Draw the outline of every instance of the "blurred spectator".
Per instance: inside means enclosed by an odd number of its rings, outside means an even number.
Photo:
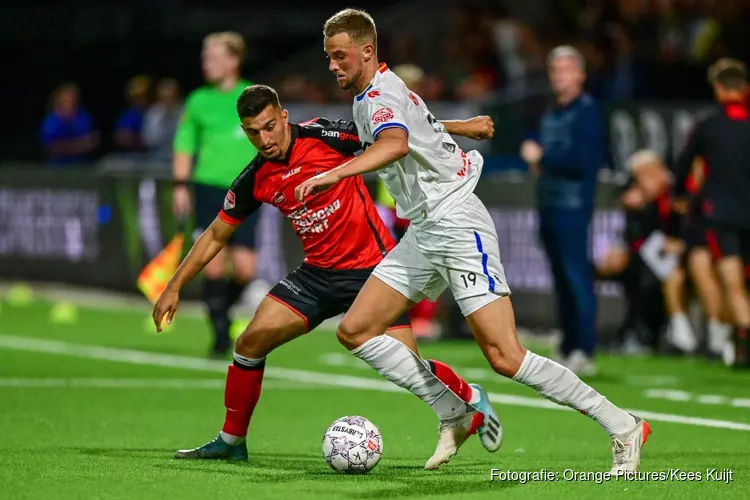
[[[156,101],[146,112],[143,120],[142,141],[147,149],[147,155],[150,160],[157,161],[172,161],[173,141],[176,130],[183,111],[183,105],[179,86],[176,80],[172,78],[166,78],[159,81],[156,88]]]
[[[75,83],[67,83],[58,87],[51,96],[51,109],[43,121],[41,136],[46,149],[49,161],[55,166],[61,166],[76,163],[84,163],[93,160],[93,154],[98,147],[100,138],[99,132],[95,130],[93,120],[86,110],[80,105],[80,89]]]
[[[129,104],[129,106],[120,116],[115,127],[114,134],[114,143],[117,150],[126,153],[139,153],[143,151],[144,147],[141,139],[142,133],[144,114],[150,103],[151,83],[150,77],[141,75],[143,76],[137,76],[128,81],[125,87],[126,98]]]
[[[590,375],[597,371],[593,360],[596,347],[596,298],[594,292],[594,280],[588,254],[588,235],[593,214],[597,174],[605,159],[605,130],[598,104],[592,97],[583,91],[586,74],[582,53],[569,46],[559,46],[550,53],[548,61],[550,82],[555,95],[555,100],[540,122],[540,143],[530,139],[521,144],[521,157],[538,176],[536,193],[539,216],[539,234],[553,275],[558,316],[563,332],[559,361],[577,374]]]

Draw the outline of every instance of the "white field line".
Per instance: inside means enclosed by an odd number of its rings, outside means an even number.
[[[75,356],[90,359],[95,359],[136,364],[226,373],[228,363],[225,361],[204,359],[184,356],[159,354],[133,350],[76,344],[60,341],[36,339],[6,335],[0,335],[0,347],[17,350]],[[373,390],[384,392],[408,392],[383,379],[367,378],[276,367],[267,367],[265,374],[268,378],[297,382],[301,381],[329,386]],[[722,420],[685,416],[634,409],[625,410],[650,420],[706,427],[746,431],[750,431],[750,424]],[[572,410],[544,399],[496,393],[489,393],[491,402],[507,405],[568,411]]]
[[[225,381],[219,378],[209,379],[157,379],[135,378],[0,378],[0,388],[91,388],[114,389],[178,389],[182,390],[203,389],[215,390],[224,388]],[[268,380],[264,382],[263,389],[311,389],[317,387],[303,381],[300,385],[287,381]]]
[[[645,391],[644,396],[650,399],[658,399],[682,402],[689,402],[707,405],[714,405],[729,406],[741,408],[750,408],[750,398],[735,398],[723,395],[701,394],[694,394],[686,391],[676,390],[668,390],[652,388]]]

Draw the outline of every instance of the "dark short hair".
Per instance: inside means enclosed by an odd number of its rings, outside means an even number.
[[[372,43],[377,50],[377,32],[374,20],[368,13],[362,10],[350,9],[345,9],[340,11],[327,20],[324,26],[324,37],[329,38],[341,33],[347,33],[354,42],[360,45],[367,43]]]
[[[729,90],[742,90],[747,84],[747,70],[745,64],[738,60],[729,58],[722,58],[709,67],[708,78],[709,82],[715,85],[717,84]]]
[[[258,115],[269,105],[279,108],[281,107],[277,92],[270,86],[259,84],[246,87],[242,92],[237,101],[237,112],[240,118],[253,117]]]

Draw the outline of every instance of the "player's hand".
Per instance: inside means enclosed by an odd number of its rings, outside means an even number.
[[[535,165],[539,164],[543,154],[543,150],[541,146],[535,141],[531,140],[525,140],[521,145],[520,154],[521,158],[529,165]]]
[[[487,116],[477,116],[466,120],[467,130],[465,136],[475,140],[484,140],[492,138],[495,132],[494,123],[491,117]]]
[[[295,196],[298,202],[303,202],[306,197],[326,190],[340,180],[339,174],[332,170],[315,176],[305,181],[295,189]]]
[[[178,185],[174,187],[173,194],[173,212],[176,217],[183,218],[190,214],[191,208],[191,200],[189,188],[183,185]]]
[[[153,309],[152,316],[157,332],[162,333],[162,323],[166,315],[167,325],[171,325],[173,319],[178,307],[179,299],[179,290],[176,290],[170,287],[167,287],[156,302]]]

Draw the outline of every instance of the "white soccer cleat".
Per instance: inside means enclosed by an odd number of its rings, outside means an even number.
[[[647,441],[651,431],[649,424],[644,420],[634,415],[636,422],[636,426],[630,432],[617,436],[612,439],[611,447],[613,455],[613,466],[611,470],[611,475],[622,475],[626,473],[637,471],[640,464],[641,450],[643,446]]]
[[[459,448],[471,435],[475,433],[484,422],[484,415],[478,411],[474,411],[464,415],[452,422],[441,422],[439,429],[439,439],[433,456],[425,463],[425,470],[437,470],[443,464],[449,462],[451,457],[457,454]]]

